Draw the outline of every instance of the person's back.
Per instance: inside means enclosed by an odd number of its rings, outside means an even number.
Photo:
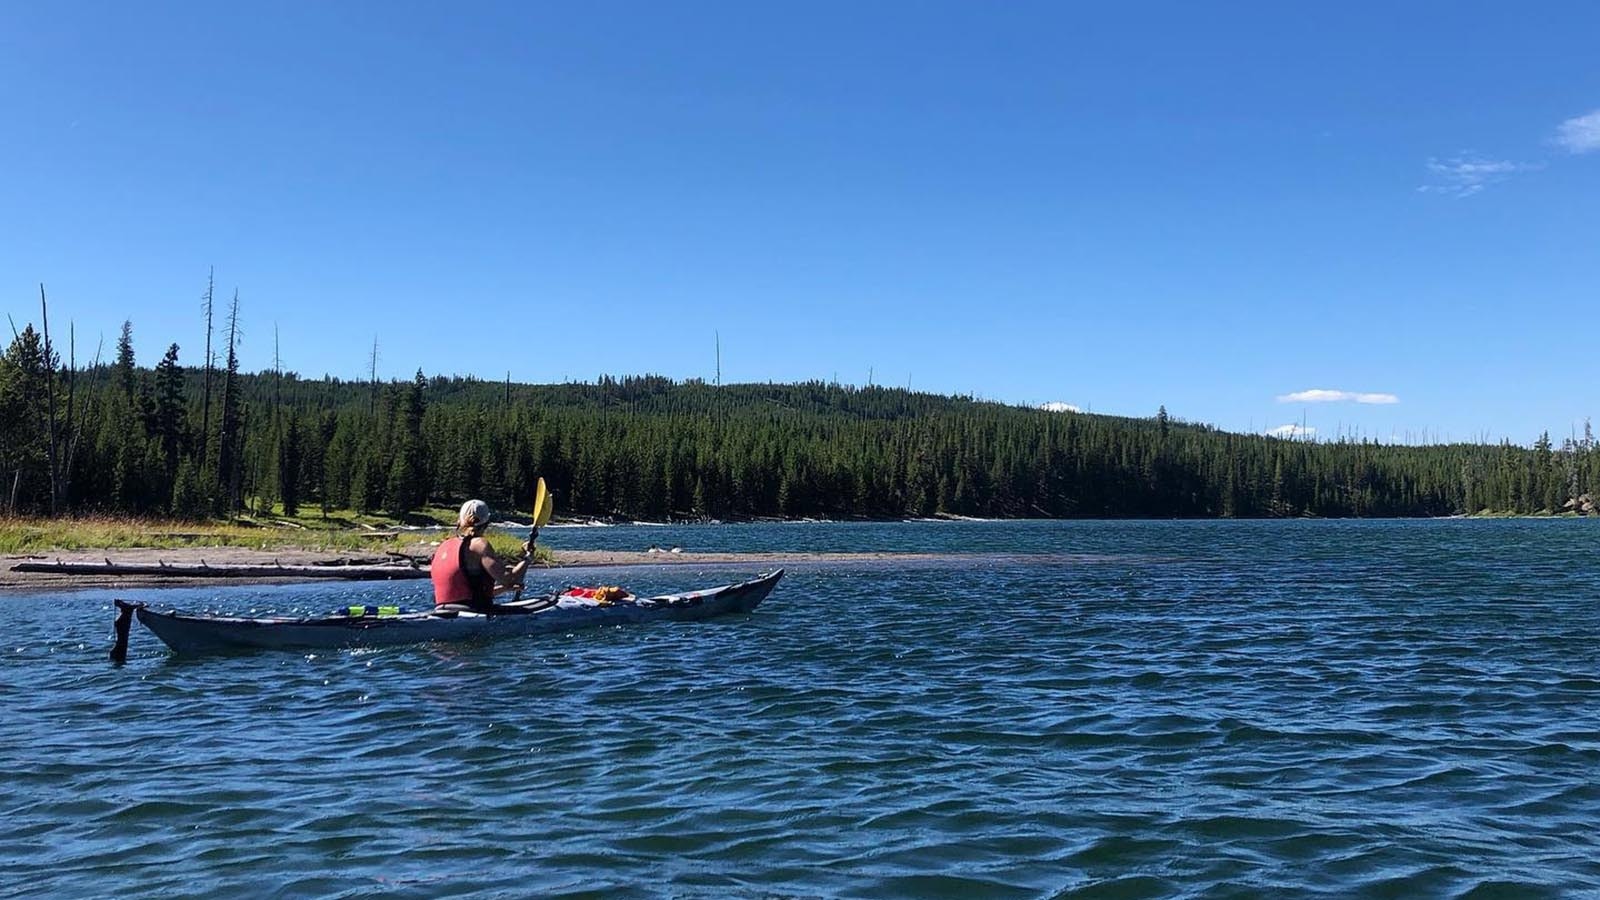
[[[493,603],[494,579],[472,558],[471,537],[456,536],[443,541],[436,551],[431,564],[430,573],[434,588],[434,599],[436,606],[451,604],[465,604],[471,606],[487,606]]]

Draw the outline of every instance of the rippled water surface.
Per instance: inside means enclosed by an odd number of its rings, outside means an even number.
[[[590,893],[611,896],[1555,897],[1600,896],[1600,521],[811,524],[550,530],[556,548],[926,551],[934,558],[797,566],[756,614],[707,623],[638,625],[488,644],[176,660],[140,630],[126,667],[106,662],[113,592],[0,598],[7,620],[0,671],[0,894],[24,896],[512,896]],[[425,602],[422,584],[214,588],[116,593],[192,609],[322,611],[350,603]],[[648,591],[723,583],[755,572],[755,566],[564,573],[546,580],[619,581]]]

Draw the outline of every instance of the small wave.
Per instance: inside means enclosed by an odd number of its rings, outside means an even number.
[[[1555,898],[1568,896],[1566,887],[1542,883],[1501,879],[1489,879],[1476,883],[1471,887],[1455,895],[1458,900],[1540,900],[1540,898]]]
[[[1074,900],[1142,900],[1146,898],[1155,898],[1177,896],[1181,893],[1179,884],[1173,880],[1152,875],[1127,875],[1096,881],[1084,886],[1066,889],[1056,895],[1057,898],[1070,898]]]

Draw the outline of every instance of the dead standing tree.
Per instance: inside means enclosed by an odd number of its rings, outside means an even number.
[[[41,282],[40,287],[45,385],[47,400],[47,458],[50,486],[50,508],[52,516],[59,514],[60,506],[65,494],[61,469],[59,447],[60,431],[57,415],[55,384],[56,379],[55,364],[55,355],[50,337],[45,286]]]
[[[84,431],[77,419],[76,404],[75,328],[69,327],[69,355],[66,424],[70,437],[67,442],[64,464],[64,479],[63,494],[70,489],[72,471],[77,455],[78,446]],[[98,344],[91,371],[97,371],[100,365],[103,348],[103,337]]]
[[[74,463],[82,430],[77,422],[75,340],[75,324],[69,320],[69,355],[66,373],[66,395],[64,419],[61,429],[62,452],[60,481],[61,501],[65,505],[69,497]]]
[[[214,288],[214,265],[208,275],[208,286],[204,298],[204,315],[206,327],[206,338],[203,382],[202,421],[200,433],[199,459],[203,462],[207,459],[208,444],[210,432],[209,426],[211,402],[211,389],[213,366],[211,343],[213,328]]]
[[[227,361],[224,379],[218,438],[218,484],[225,494],[224,513],[231,518],[240,507],[243,436],[243,415],[238,378],[237,344],[239,339],[238,316],[238,291],[236,290],[229,310]]]
[[[72,472],[81,431],[77,423],[75,341],[75,325],[69,323],[69,361],[64,372],[58,371],[59,359],[50,336],[47,295],[45,285],[40,283],[43,376],[46,399],[46,414],[44,426],[50,494],[51,515],[58,515],[68,502]],[[64,409],[57,403],[57,380],[65,377]],[[13,484],[11,508],[15,509],[17,484]],[[96,366],[100,360],[97,350]]]
[[[376,367],[379,355],[378,350],[378,338],[375,333],[370,356],[370,363],[369,380],[370,384],[369,415],[375,415],[376,403],[378,392],[378,383],[376,379]]]

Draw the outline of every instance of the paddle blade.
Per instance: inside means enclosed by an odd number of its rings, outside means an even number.
[[[547,489],[544,479],[540,477],[537,482],[533,509],[534,527],[542,527],[549,522],[553,511],[553,501]]]

